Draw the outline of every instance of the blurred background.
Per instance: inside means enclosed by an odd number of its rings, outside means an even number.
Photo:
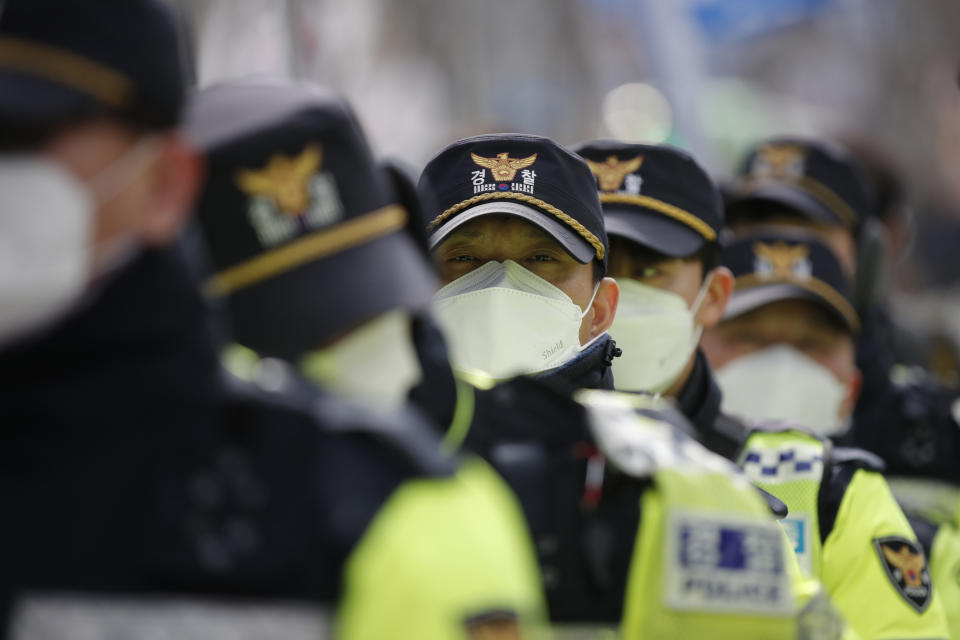
[[[944,0],[349,0],[171,0],[184,9],[193,46],[198,85],[258,73],[280,74],[320,82],[346,95],[357,111],[378,154],[398,157],[418,168],[448,142],[469,135],[498,131],[536,132],[568,145],[601,136],[686,147],[721,181],[730,176],[747,145],[774,134],[803,134],[840,140],[882,161],[903,181],[906,197],[903,218],[888,227],[894,258],[888,290],[899,323],[929,337],[928,358],[956,385],[960,312],[960,1]]]

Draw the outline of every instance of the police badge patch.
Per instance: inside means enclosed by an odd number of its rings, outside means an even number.
[[[896,536],[874,539],[874,544],[885,572],[900,595],[919,613],[925,611],[932,598],[932,586],[924,551],[918,543]]]

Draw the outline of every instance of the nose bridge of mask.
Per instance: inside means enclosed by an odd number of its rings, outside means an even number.
[[[559,309],[577,308],[581,320],[586,314],[593,302],[593,297],[585,310],[581,310],[565,292],[543,278],[512,260],[501,262],[491,260],[480,267],[446,285],[437,292],[435,299],[439,301],[456,296],[472,293],[487,289],[502,289],[524,295],[534,295],[554,301]],[[598,283],[593,295],[597,294],[599,283]]]
[[[777,344],[730,361],[717,371],[717,380],[723,392],[723,406],[725,411],[753,419],[774,419],[785,420],[799,424],[825,435],[834,435],[841,426],[840,410],[846,394],[846,386],[826,367],[788,344]]]
[[[140,138],[134,145],[122,153],[119,157],[103,168],[89,181],[89,189],[97,206],[102,206],[112,201],[125,191],[141,172],[145,169],[156,154],[160,141],[157,135],[149,135]]]
[[[621,291],[620,302],[618,306],[618,315],[660,315],[666,311],[683,313],[689,310],[685,301],[680,295],[638,281],[631,278],[625,278],[617,281]]]

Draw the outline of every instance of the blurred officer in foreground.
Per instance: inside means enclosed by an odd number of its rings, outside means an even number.
[[[225,376],[219,365],[218,347],[209,336],[208,312],[172,245],[188,213],[200,178],[200,160],[177,129],[184,92],[173,19],[161,3],[150,1],[10,0],[0,5],[0,316],[0,499],[5,515],[0,532],[0,636],[18,638],[319,638],[335,633],[342,638],[452,638],[517,632],[517,622],[539,614],[531,561],[525,583],[509,579],[524,572],[522,550],[508,544],[510,534],[482,528],[503,518],[503,492],[462,476],[437,452],[438,442],[414,417],[372,416],[303,385],[278,361],[263,361],[251,385]],[[440,573],[457,576],[459,591],[434,579]],[[343,118],[345,142],[352,139],[351,121]]]
[[[735,275],[735,289],[722,323],[704,332],[703,347],[716,372],[726,412],[767,425],[751,433],[740,455],[740,463],[749,478],[787,503],[790,515],[782,521],[803,568],[821,579],[835,606],[862,638],[948,638],[942,595],[933,586],[924,550],[880,473],[881,462],[865,452],[832,446],[830,436],[842,432],[852,413],[860,378],[854,363],[854,342],[859,323],[842,267],[830,250],[811,235],[791,230],[767,231],[742,237],[724,249],[723,262]],[[812,433],[792,425],[807,425]]]
[[[746,158],[727,207],[727,223],[736,233],[767,226],[802,228],[815,233],[835,252],[856,293],[852,298],[864,323],[857,342],[857,364],[864,378],[851,429],[842,441],[864,448],[883,457],[889,474],[932,477],[957,483],[960,479],[960,468],[955,462],[960,451],[960,431],[951,410],[956,395],[936,385],[929,376],[899,383],[891,380],[891,368],[896,364],[885,311],[876,297],[877,282],[882,276],[883,230],[874,212],[875,202],[864,173],[854,159],[839,147],[812,141],[788,138],[769,140],[757,146]]]
[[[394,416],[405,416],[403,406],[410,386],[419,380],[419,365],[411,340],[413,319],[428,303],[436,282],[427,260],[408,233],[408,212],[395,198],[387,175],[376,166],[357,123],[345,104],[313,88],[277,80],[227,83],[201,91],[192,104],[187,121],[194,138],[207,153],[209,173],[197,210],[214,272],[205,285],[211,295],[224,299],[235,339],[259,354],[297,362],[306,345],[314,347],[304,365],[328,391],[353,397]],[[532,548],[519,511],[508,489],[488,466],[475,459],[464,463],[454,479],[441,483],[414,482],[402,487],[377,515],[368,543],[351,554],[349,575],[358,580],[352,587],[360,598],[382,603],[383,611],[358,606],[340,623],[342,632],[367,637],[460,637],[467,633],[529,633],[546,616]],[[338,484],[348,494],[370,482],[380,486],[382,471],[375,467],[362,470],[369,478],[358,486]]]
[[[839,624],[818,594],[819,585],[802,582],[783,538],[761,498],[728,463],[694,443],[684,417],[656,403],[598,391],[571,392],[581,385],[608,386],[612,345],[605,333],[616,305],[616,286],[605,275],[608,246],[594,180],[583,160],[543,137],[493,134],[454,142],[428,163],[419,183],[436,203],[436,211],[427,211],[423,222],[444,285],[436,295],[436,313],[451,337],[453,362],[459,370],[484,371],[500,379],[518,371],[534,375],[506,381],[476,394],[476,417],[455,440],[491,461],[517,491],[536,541],[553,622],[611,624],[620,619],[623,637],[783,637],[823,625],[823,638],[839,634]]]

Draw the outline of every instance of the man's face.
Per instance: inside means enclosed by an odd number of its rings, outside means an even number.
[[[123,239],[146,245],[162,246],[173,240],[186,216],[199,183],[201,172],[199,158],[176,133],[156,134],[151,142],[131,153],[142,139],[141,134],[126,126],[107,120],[98,120],[67,127],[48,141],[40,151],[57,162],[83,183],[96,201],[92,232],[94,253]]]
[[[684,300],[688,307],[692,307],[704,283],[703,265],[698,258],[672,258],[644,250],[632,242],[615,239],[612,243],[609,266],[610,276],[616,279],[628,278],[653,287],[676,294]],[[694,318],[696,324],[706,327],[715,325],[723,315],[732,287],[732,276],[727,268],[721,267],[714,270],[706,291]]]
[[[854,343],[851,335],[834,322],[825,310],[814,302],[802,300],[784,300],[774,302],[724,322],[704,332],[701,344],[710,363],[716,369],[720,369],[730,362],[764,348],[785,344],[803,353],[830,371],[849,391],[843,407],[845,414],[851,413],[860,385],[860,374],[855,365]]]
[[[610,276],[616,279],[629,278],[650,286],[676,294],[685,300],[688,307],[692,305],[702,285],[703,276],[701,263],[695,259],[669,258],[651,258],[630,250],[621,243],[614,243],[610,259]]]
[[[507,216],[484,216],[461,226],[434,250],[433,256],[440,273],[441,285],[445,285],[491,261],[512,260],[562,290],[582,309],[588,309],[595,286],[593,264],[581,264],[568,254],[559,243],[544,231],[524,220]],[[616,285],[611,278],[603,278],[594,300],[583,320],[580,334],[581,344],[585,343],[607,329],[612,321],[616,306]]]

